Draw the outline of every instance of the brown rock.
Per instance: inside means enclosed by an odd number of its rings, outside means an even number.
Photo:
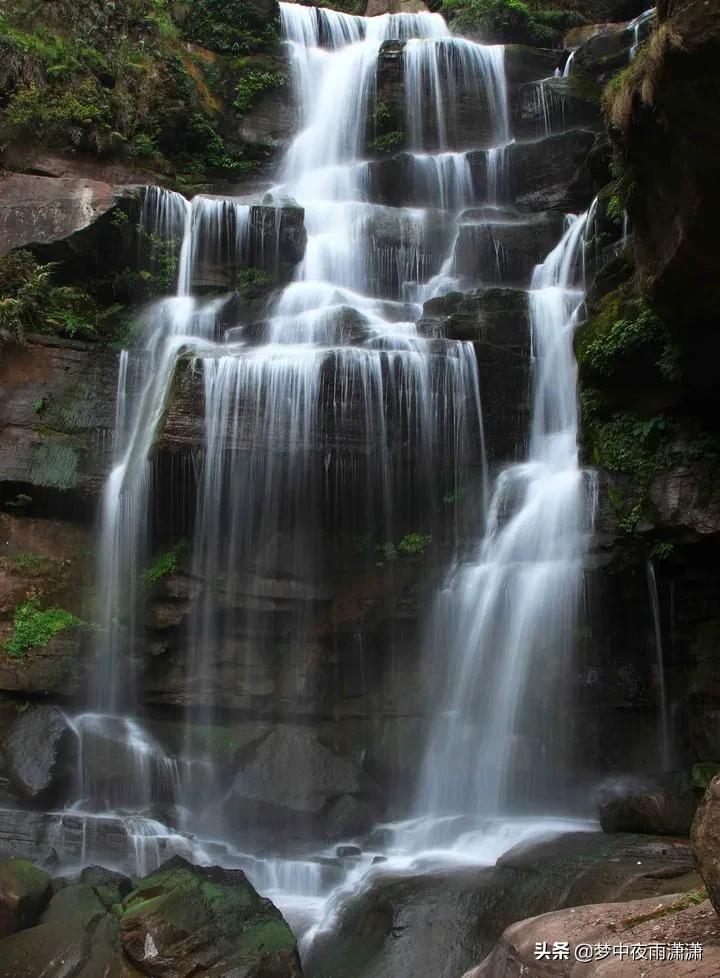
[[[706,886],[711,902],[720,915],[720,775],[717,775],[711,782],[697,810],[691,832],[691,841],[698,867]]]
[[[599,904],[562,910],[521,921],[508,928],[495,948],[480,966],[467,972],[462,978],[619,978],[642,978],[651,974],[671,975],[675,978],[715,978],[720,972],[720,925],[702,891],[623,903]],[[625,957],[611,954],[601,959],[586,963],[576,961],[575,950],[579,945],[638,945],[659,944],[664,947],[673,943],[702,943],[702,960],[667,960],[663,961],[633,960],[629,951]],[[538,944],[546,943],[552,949],[554,942],[568,942],[569,960],[538,960],[535,953]]]

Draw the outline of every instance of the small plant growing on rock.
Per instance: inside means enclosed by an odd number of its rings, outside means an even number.
[[[84,622],[67,610],[56,607],[41,609],[35,601],[29,600],[24,602],[16,608],[13,617],[13,634],[5,644],[5,650],[8,655],[18,657],[31,648],[44,646],[57,634],[69,628],[84,626]]]
[[[180,540],[171,550],[160,554],[143,573],[143,580],[146,587],[150,589],[162,579],[178,571],[181,559],[188,550],[188,544],[186,540]]]

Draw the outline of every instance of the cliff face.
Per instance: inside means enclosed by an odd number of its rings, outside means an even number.
[[[651,657],[654,641],[641,622],[649,620],[646,561],[652,561],[658,584],[669,702],[674,710],[673,735],[679,765],[686,770],[697,761],[718,763],[717,634],[717,549],[720,526],[720,444],[717,427],[717,310],[718,255],[714,240],[720,199],[713,161],[718,151],[717,98],[720,20],[713,4],[667,4],[656,31],[629,67],[611,81],[604,94],[605,116],[614,148],[613,180],[598,199],[597,244],[603,259],[588,304],[588,315],[577,334],[586,457],[601,467],[599,559],[607,568],[598,572],[598,632],[608,622],[611,643],[642,648]],[[631,234],[622,248],[608,248],[607,243],[615,235],[625,208]]]

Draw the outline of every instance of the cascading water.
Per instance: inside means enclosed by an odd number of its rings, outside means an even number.
[[[561,242],[534,272],[529,302],[534,354],[534,398],[532,427],[527,461],[501,472],[493,492],[485,537],[473,561],[461,563],[452,571],[439,598],[432,635],[449,651],[449,675],[444,707],[434,723],[419,796],[419,809],[428,815],[500,813],[529,797],[544,801],[562,758],[562,746],[551,718],[560,716],[557,681],[567,663],[589,525],[585,478],[578,464],[576,378],[572,339],[575,316],[584,296],[583,269],[584,234],[587,217],[571,218]]]
[[[170,191],[148,191],[142,221],[146,234],[174,242],[178,260],[177,294],[150,306],[140,347],[120,357],[115,464],[104,493],[101,531],[99,663],[92,713],[75,718],[83,750],[77,802],[67,817],[116,819],[124,828],[134,870],[143,873],[172,851],[243,867],[310,942],[350,892],[388,868],[410,868],[429,845],[453,860],[491,861],[514,842],[537,831],[528,820],[482,821],[506,810],[521,755],[550,778],[561,751],[557,741],[543,755],[525,733],[543,708],[568,649],[588,523],[583,474],[579,468],[572,329],[583,292],[581,252],[586,218],[570,218],[562,242],[536,270],[529,293],[536,383],[528,460],[499,474],[492,494],[483,541],[451,570],[432,616],[450,669],[444,701],[432,729],[415,818],[385,827],[388,862],[374,867],[367,852],[335,890],[322,859],[260,858],[218,838],[242,837],[242,826],[228,826],[212,757],[197,746],[196,726],[213,722],[224,697],[215,667],[229,654],[265,655],[262,613],[269,588],[283,588],[289,634],[300,642],[308,631],[307,605],[323,588],[319,541],[325,532],[374,530],[383,541],[397,539],[396,528],[433,509],[446,486],[457,489],[470,469],[485,474],[478,371],[472,343],[425,338],[416,327],[422,301],[455,288],[502,280],[498,250],[474,282],[458,273],[457,246],[464,227],[489,229],[525,219],[506,210],[507,147],[512,141],[503,48],[451,37],[439,14],[401,14],[368,19],[281,2],[281,20],[302,122],[281,163],[278,184],[263,201],[260,263],[279,269],[276,251],[280,212],[289,200],[303,207],[308,246],[291,282],[276,292],[259,336],[227,310],[238,271],[252,267],[251,240],[257,221],[249,204],[229,198],[195,197],[191,205]],[[194,457],[196,495],[190,577],[198,592],[189,623],[187,723],[181,761],[169,760],[138,718],[136,671],[141,652],[140,582],[149,554],[152,453],[179,364],[199,381],[205,419],[201,445]],[[403,41],[407,198],[424,206],[390,207],[374,202],[375,160],[366,159],[379,54],[384,41]],[[481,180],[474,174],[450,103],[459,84],[477,104],[481,124],[467,146],[486,161]],[[91,751],[121,754],[133,789],[124,794],[114,779],[99,780]],[[282,550],[282,584],[264,574]],[[157,820],[169,808],[182,834]]]

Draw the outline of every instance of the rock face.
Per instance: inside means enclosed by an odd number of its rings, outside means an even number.
[[[15,932],[31,926],[36,922],[50,894],[50,878],[48,874],[24,859],[14,859],[0,863],[0,937],[4,937]]]
[[[720,151],[717,92],[720,76],[720,11],[716,5],[696,0],[685,4],[669,3],[664,10],[668,13],[649,45],[649,56],[636,63],[608,107],[609,128],[620,154],[626,178],[633,188],[628,203],[638,268],[648,287],[649,295],[684,350],[684,364],[694,395],[715,409],[718,396],[715,367],[719,350],[715,322],[719,299],[715,241],[720,213],[716,171],[713,162]],[[690,118],[685,110],[688,102],[694,107]]]
[[[3,739],[2,749],[5,765],[14,788],[22,797],[36,804],[43,804],[50,807],[63,797],[77,768],[78,742],[76,734],[60,710],[50,706],[35,706],[20,715]]]
[[[718,914],[720,914],[720,776],[716,776],[711,782],[699,806],[692,825],[691,838],[693,849],[699,870],[705,883],[709,897]]]
[[[77,230],[88,225],[115,206],[122,189],[105,182],[78,176],[59,177],[14,173],[9,173],[0,180],[0,255],[29,243],[49,243],[66,237]]]
[[[295,940],[282,916],[269,900],[259,897],[243,872],[212,867],[196,867],[176,857],[166,863],[155,873],[146,878],[123,900],[121,922],[122,946],[129,958],[143,974],[168,978],[210,974],[215,978],[228,978],[240,974],[271,978],[303,978]]]

